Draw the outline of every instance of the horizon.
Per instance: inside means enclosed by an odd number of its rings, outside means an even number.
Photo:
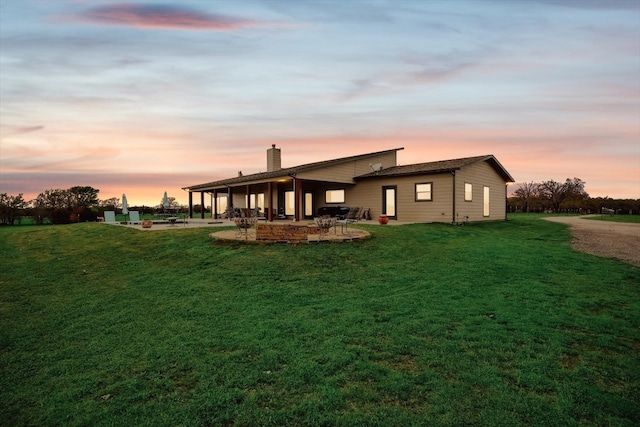
[[[101,201],[126,194],[130,205],[158,206],[165,191],[184,206],[189,198],[183,187],[266,170],[266,150],[273,144],[282,149],[282,167],[287,167],[401,147],[398,165],[493,154],[518,183],[581,178],[590,197],[640,199],[640,5],[637,1],[549,0],[410,1],[288,2],[261,0],[203,2],[181,1],[27,0],[0,4],[0,192],[32,200],[47,189],[67,189],[77,185],[97,188]]]

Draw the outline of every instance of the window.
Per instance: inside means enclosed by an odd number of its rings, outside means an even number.
[[[467,201],[472,201],[473,192],[472,188],[472,184],[468,183],[465,183],[465,196],[464,200]]]
[[[327,204],[332,203],[344,203],[345,201],[345,191],[344,189],[341,189],[337,190],[328,190],[326,191],[325,200]]]
[[[483,196],[484,194],[483,207],[483,215],[486,217],[490,216],[490,188],[485,186],[484,189]]]
[[[432,201],[432,183],[420,183],[415,185],[415,201]]]
[[[218,194],[217,197],[217,208],[216,212],[217,214],[221,214],[225,213],[228,205],[228,195],[226,194]]]
[[[264,212],[265,210],[265,200],[264,193],[258,193],[255,207],[259,208],[261,212]]]
[[[304,206],[305,212],[305,216],[309,217],[313,216],[313,193],[311,193],[307,192],[306,194],[305,192],[305,201]]]
[[[264,210],[264,193],[251,193],[249,196],[248,201],[249,205],[248,206],[252,209],[254,209],[259,208],[261,211]],[[247,203],[247,198],[245,195],[245,203]]]
[[[285,194],[285,215],[294,215],[295,211],[295,199],[294,192],[292,191],[285,191],[284,196]]]

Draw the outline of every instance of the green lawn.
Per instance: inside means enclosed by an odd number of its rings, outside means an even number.
[[[590,216],[586,219],[597,220],[614,222],[635,223],[640,223],[640,215],[600,215],[596,216]]]
[[[567,226],[520,214],[508,222],[456,225],[364,226],[373,236],[363,242],[290,246],[213,243],[209,228],[146,232],[96,223],[35,227],[7,227],[0,229],[2,264],[0,280],[0,424],[9,426],[44,425],[86,426],[317,425],[407,426],[411,425],[538,426],[606,425],[637,426],[640,416],[640,268],[572,251]]]

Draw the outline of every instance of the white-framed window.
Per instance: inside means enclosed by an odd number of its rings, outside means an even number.
[[[415,201],[432,201],[432,182],[426,183],[415,183]]]
[[[490,216],[490,188],[485,186],[483,189],[483,215],[486,217]]]
[[[326,190],[325,195],[325,201],[327,204],[334,203],[332,204],[341,203],[345,203],[345,190],[343,189],[336,189],[334,190]]]
[[[473,187],[471,183],[465,183],[465,196],[464,200],[467,201],[472,201],[473,197]]]
[[[383,211],[382,213],[386,215],[390,218],[397,219],[396,204],[396,197],[397,197],[396,193],[397,187],[395,186],[385,186],[381,189],[383,189]]]

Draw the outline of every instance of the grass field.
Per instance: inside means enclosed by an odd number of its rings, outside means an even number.
[[[586,219],[597,220],[614,222],[635,223],[640,223],[640,215],[601,215],[597,216],[590,216]]]
[[[0,229],[2,264],[0,283],[0,424],[9,426],[44,425],[87,426],[322,425],[406,426],[410,425],[539,426],[605,425],[637,426],[640,419],[640,268],[576,252],[567,245],[570,237],[565,226],[521,214],[506,222],[454,226],[448,225],[364,226],[373,236],[363,242],[293,246],[213,243],[206,228],[147,232],[95,223],[36,227],[7,227]]]

